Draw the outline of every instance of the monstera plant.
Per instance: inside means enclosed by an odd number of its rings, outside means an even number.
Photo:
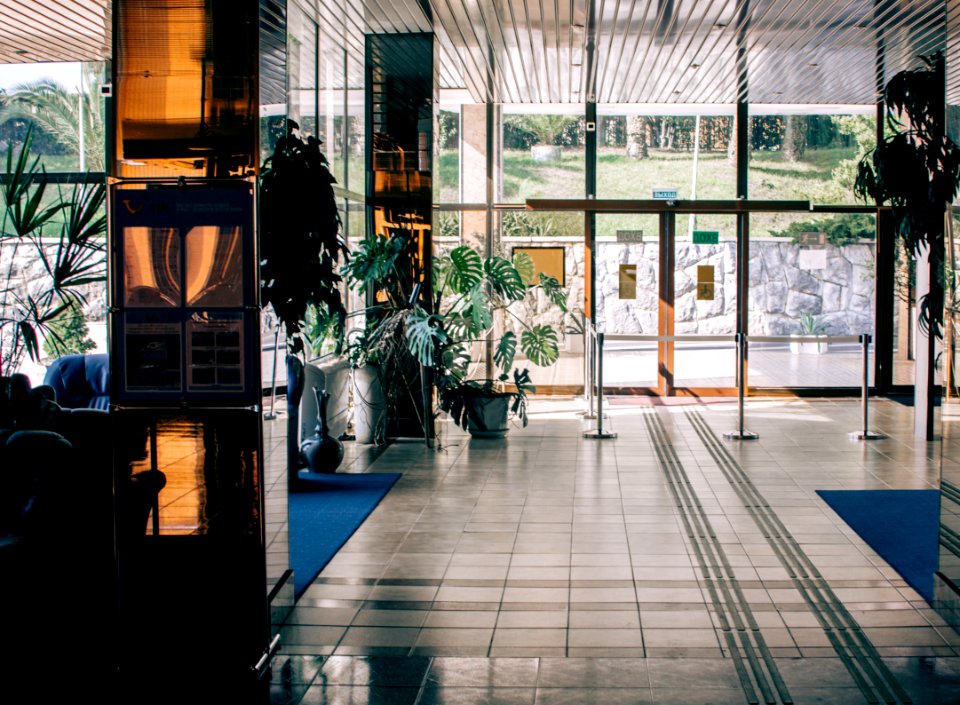
[[[456,423],[477,436],[501,436],[506,433],[509,410],[525,425],[527,394],[534,391],[528,369],[517,366],[518,352],[533,364],[542,367],[554,364],[559,356],[560,315],[557,325],[529,320],[514,309],[523,301],[528,313],[536,299],[546,303],[548,311],[540,311],[543,319],[550,308],[566,313],[566,297],[557,279],[542,273],[535,277],[534,265],[528,254],[520,254],[511,261],[500,256],[483,257],[474,249],[461,245],[435,261],[434,313],[416,307],[409,313],[406,323],[406,340],[411,351],[421,364],[432,369],[440,409],[450,414]],[[482,374],[477,368],[481,362],[485,368]]]

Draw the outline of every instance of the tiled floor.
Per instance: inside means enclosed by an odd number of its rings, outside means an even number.
[[[891,435],[891,439],[858,444],[846,436],[859,425],[859,405],[853,401],[807,400],[750,401],[748,426],[762,435],[758,442],[724,442],[721,433],[735,427],[735,404],[611,406],[606,426],[619,434],[615,440],[584,440],[578,402],[535,400],[528,429],[513,428],[505,440],[472,441],[445,422],[439,452],[413,442],[396,443],[377,455],[352,449],[343,472],[403,472],[401,480],[301,598],[283,635],[272,673],[273,703],[519,703],[543,705],[566,703],[960,703],[960,637],[817,497],[816,489],[931,488],[939,481],[939,446],[912,440],[912,409],[885,400],[873,405],[873,425]]]

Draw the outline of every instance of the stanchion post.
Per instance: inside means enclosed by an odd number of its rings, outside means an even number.
[[[280,329],[278,324],[275,334],[275,339],[273,349],[273,359],[271,379],[271,394],[270,411],[263,417],[267,420],[272,420],[276,418],[276,415],[274,410],[276,394],[276,375],[277,353],[278,342]]]
[[[611,432],[604,432],[603,427],[603,356],[604,335],[601,331],[596,334],[597,346],[596,357],[597,379],[597,413],[598,425],[597,429],[584,432],[582,437],[592,439],[609,439],[616,438],[618,434]]]
[[[585,397],[587,404],[587,408],[584,412],[580,412],[581,417],[587,419],[595,419],[593,386],[594,382],[595,362],[596,355],[595,350],[596,341],[595,338],[595,330],[592,321],[585,317],[584,333],[585,337],[585,350],[584,354],[585,366],[584,375]]]
[[[746,347],[747,343],[745,334],[741,332],[736,334],[738,374],[738,426],[737,430],[727,432],[723,434],[725,439],[738,440],[755,440],[759,438],[759,434],[749,431],[745,429],[745,371]]]
[[[862,334],[860,338],[862,346],[862,378],[861,401],[862,427],[860,431],[855,431],[848,434],[848,437],[852,440],[876,440],[886,438],[886,435],[878,432],[869,430],[869,412],[868,408],[869,390],[869,345],[872,337],[868,334]]]

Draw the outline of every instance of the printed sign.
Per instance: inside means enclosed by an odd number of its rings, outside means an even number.
[[[822,246],[826,244],[826,233],[821,231],[819,232],[803,232],[799,234],[799,244],[802,246]]]
[[[715,269],[713,265],[697,265],[697,300],[714,300],[715,292],[715,285],[714,281],[715,273]]]
[[[636,299],[637,264],[621,264],[619,267],[619,280],[618,299]]]
[[[719,244],[719,231],[694,230],[692,234],[693,240],[693,244],[714,245]]]
[[[799,249],[797,265],[801,270],[821,270],[827,268],[827,253],[825,249]]]
[[[616,237],[616,241],[619,243],[639,243],[643,241],[643,230],[617,230]]]
[[[678,190],[675,188],[654,188],[652,191],[652,199],[677,200],[678,198]]]

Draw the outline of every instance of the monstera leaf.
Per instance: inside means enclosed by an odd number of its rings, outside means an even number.
[[[518,301],[525,296],[526,290],[519,272],[508,260],[500,257],[491,257],[485,262],[484,267],[491,290],[497,295],[508,301]]]
[[[540,286],[551,302],[557,306],[565,313],[567,312],[566,300],[566,296],[558,280],[554,277],[542,272],[539,275]]]
[[[460,246],[450,252],[449,259],[452,265],[447,272],[447,283],[455,293],[465,293],[476,287],[480,282],[483,276],[483,263],[479,253],[467,246]]]
[[[433,366],[437,349],[447,341],[447,336],[442,327],[442,318],[436,315],[428,313],[417,307],[407,316],[405,333],[408,348],[413,356],[423,365],[427,367]]]
[[[559,357],[558,336],[556,330],[547,325],[535,325],[521,333],[520,346],[522,351],[530,361],[539,366],[548,366],[554,363]]]
[[[520,275],[525,285],[532,283],[536,274],[536,266],[532,257],[527,251],[519,251],[514,254],[513,259],[513,265]]]
[[[506,372],[512,367],[515,356],[517,345],[517,339],[514,332],[506,331],[494,351],[494,359],[499,369]]]

